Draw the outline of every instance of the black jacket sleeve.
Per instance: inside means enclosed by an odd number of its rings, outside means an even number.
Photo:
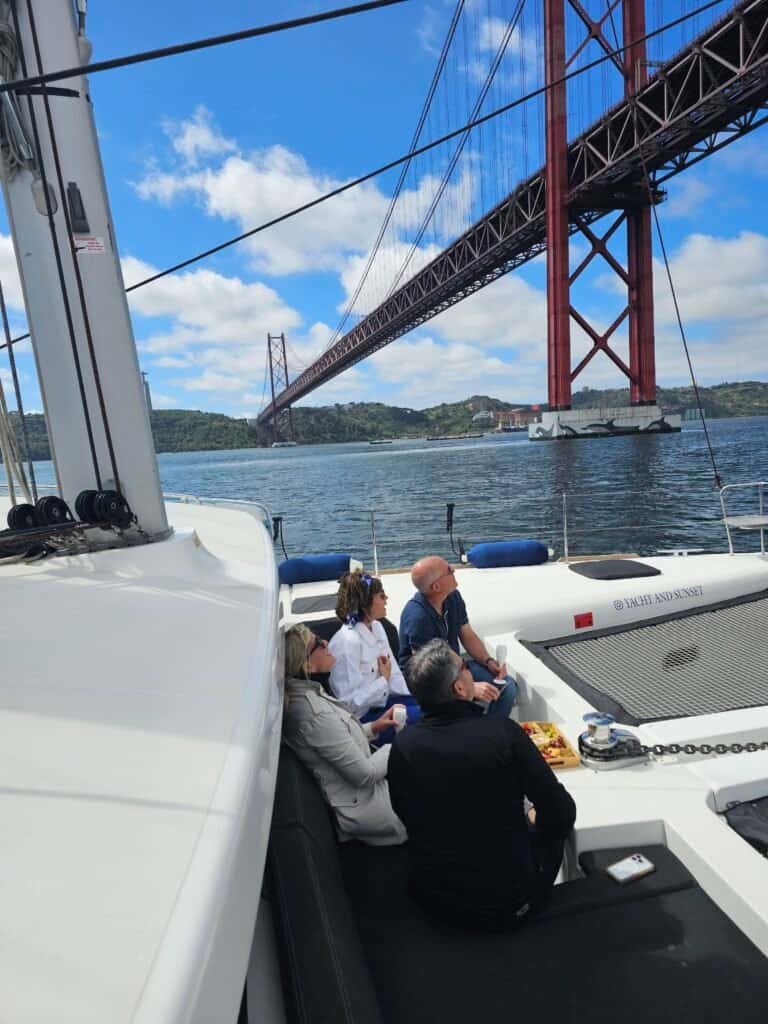
[[[508,720],[509,756],[517,771],[524,794],[536,808],[536,830],[547,838],[562,839],[572,830],[576,816],[576,807],[573,800],[523,729],[512,720]]]

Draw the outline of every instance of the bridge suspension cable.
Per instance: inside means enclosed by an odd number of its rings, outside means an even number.
[[[489,112],[469,121],[463,125],[388,162],[259,225],[196,254],[129,286],[125,290],[129,293],[188,267],[324,203],[333,198],[402,165],[416,156],[426,153],[499,116],[545,94],[549,90],[581,75],[620,55],[624,49],[656,37],[721,4],[723,0],[709,0],[702,4],[626,43],[621,47],[604,54],[564,75],[548,84],[540,86],[517,98]],[[18,336],[1,345],[0,349],[29,338],[29,333]]]
[[[387,292],[387,299],[391,296],[401,281],[417,250],[443,196],[471,133],[469,128],[460,138],[433,198],[407,254]],[[509,21],[470,116],[470,120],[474,120],[480,112],[521,16],[526,0],[518,0],[517,5]]]
[[[330,348],[340,337],[367,280],[406,180],[407,174],[412,162],[410,157],[403,165],[384,219],[355,290],[335,331],[326,348]],[[432,104],[461,16],[464,10],[466,0],[458,0],[439,57],[411,142],[409,150],[413,151],[418,144]]]

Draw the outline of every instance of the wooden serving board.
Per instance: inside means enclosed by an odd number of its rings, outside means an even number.
[[[527,734],[539,751],[546,762],[554,769],[577,767],[581,763],[578,755],[573,749],[556,724],[548,722],[521,722],[521,727]]]

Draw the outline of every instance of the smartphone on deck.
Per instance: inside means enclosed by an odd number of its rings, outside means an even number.
[[[605,870],[618,884],[625,884],[645,876],[655,871],[655,865],[641,853],[636,853],[610,865]]]

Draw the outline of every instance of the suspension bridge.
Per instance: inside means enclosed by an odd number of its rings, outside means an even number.
[[[465,132],[445,132],[443,176],[439,183],[433,162],[424,177],[435,186],[405,261],[397,259],[395,274],[377,269],[398,218],[396,201],[407,174],[403,171],[387,217],[332,344],[290,381],[283,343],[269,402],[257,417],[260,425],[274,424],[300,398],[443,311],[543,253],[547,254],[547,338],[549,410],[569,410],[573,382],[599,352],[607,356],[628,380],[632,407],[653,406],[656,396],[652,260],[654,207],[664,201],[667,181],[765,123],[768,118],[768,0],[699,4],[638,0],[529,0],[507,5],[508,18],[487,18],[484,50],[494,53],[482,90],[474,98],[466,85]],[[446,244],[437,245],[440,203],[455,210],[474,168],[479,168],[483,187],[492,173],[497,185],[519,168],[521,149],[526,163],[532,151],[543,161]],[[597,258],[616,277],[625,302],[610,325],[595,325],[577,305],[579,282]],[[444,91],[451,64],[444,56],[456,42],[460,15],[467,18],[469,7],[459,2],[412,145],[418,155],[441,78]],[[588,340],[588,351],[573,365],[571,333],[574,322]],[[572,268],[569,245],[575,233],[586,243],[586,254]],[[414,175],[411,193],[422,190],[410,158],[404,167]],[[505,147],[519,156],[498,170]],[[431,223],[433,244],[424,245],[424,229]],[[626,246],[623,258],[614,254],[619,239]],[[494,191],[489,185],[478,190],[482,200]],[[626,356],[617,343],[626,330]],[[518,91],[510,100],[510,81]],[[424,147],[433,161],[435,149]]]

